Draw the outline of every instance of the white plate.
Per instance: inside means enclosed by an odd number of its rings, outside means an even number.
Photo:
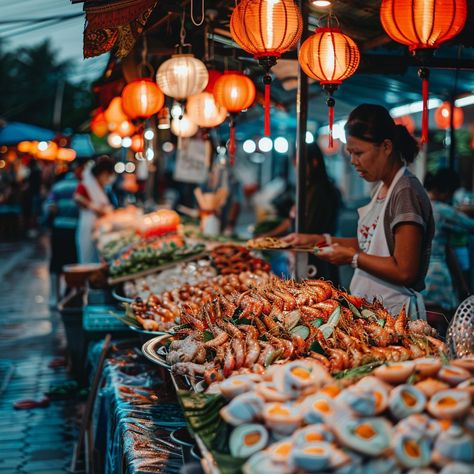
[[[142,349],[144,356],[154,363],[155,363],[167,369],[167,370],[171,370],[171,366],[167,363],[166,359],[167,351],[166,344],[171,340],[173,336],[169,334],[166,334],[153,338],[143,344]]]

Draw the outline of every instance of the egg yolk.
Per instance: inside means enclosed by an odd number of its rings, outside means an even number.
[[[391,365],[386,367],[388,368],[386,369],[393,370],[399,370],[405,368],[401,365]]]
[[[403,400],[407,406],[411,407],[415,405],[417,401],[416,397],[407,391],[402,391],[401,394],[401,396]]]
[[[317,447],[309,447],[304,449],[304,452],[310,454],[322,454],[326,451],[324,449]]]
[[[240,385],[244,384],[244,382],[240,380],[236,380],[232,381],[232,384],[235,385]]]
[[[286,457],[289,456],[290,452],[291,452],[292,446],[290,443],[284,443],[277,447],[274,452],[277,454],[277,455]]]
[[[291,373],[297,377],[305,380],[309,378],[311,374],[308,370],[300,367],[296,367],[296,368],[291,369]]]
[[[447,368],[445,368],[444,371],[444,375],[450,375],[459,376],[459,371],[453,369]]]
[[[269,410],[269,414],[274,415],[288,415],[290,414],[288,409],[284,408],[279,405],[276,405]]]
[[[449,420],[438,420],[438,422],[442,430],[445,431],[450,428],[451,424],[451,421]]]
[[[327,401],[322,399],[320,400],[318,400],[312,404],[315,409],[324,413],[328,413],[332,410],[331,409]]]
[[[383,397],[381,393],[376,391],[374,392],[373,392],[375,400],[375,404],[378,409],[382,404],[383,400]]]
[[[416,442],[412,440],[407,440],[409,441],[405,441],[404,446],[406,454],[411,457],[415,458],[419,458],[420,456],[420,449]]]
[[[456,399],[450,396],[448,396],[441,398],[438,402],[438,406],[443,407],[451,407],[456,405],[457,403]]]
[[[323,436],[319,433],[309,433],[305,435],[305,440],[309,442],[316,441],[322,441],[324,440]]]
[[[256,432],[251,432],[253,433],[246,434],[244,437],[244,444],[248,446],[251,446],[257,443],[261,438],[261,437],[260,433]]]
[[[372,426],[368,423],[363,423],[359,425],[358,425],[356,429],[355,428],[355,433],[359,436],[365,439],[369,439],[376,435],[376,432]]]
[[[341,391],[340,388],[335,385],[327,385],[321,389],[321,392],[326,394],[333,398],[337,396],[340,392]]]

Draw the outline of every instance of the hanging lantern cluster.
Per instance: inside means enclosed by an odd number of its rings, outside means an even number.
[[[429,71],[423,64],[430,55],[443,43],[460,33],[464,26],[467,15],[467,9],[466,0],[382,0],[380,15],[382,25],[387,34],[395,41],[408,46],[410,51],[422,61],[423,66],[418,70],[418,74],[422,81],[422,96],[423,100],[422,123],[422,143],[427,143],[429,126],[428,119]]]
[[[233,165],[235,156],[235,119],[238,113],[250,107],[254,102],[256,94],[255,86],[251,79],[239,72],[235,71],[226,71],[216,82],[214,88],[214,95],[216,102],[227,110],[230,115],[230,120],[229,124],[230,130],[230,137],[229,148],[230,164]]]
[[[94,112],[91,122],[91,129],[92,133],[98,137],[103,137],[107,134],[108,130],[108,124],[103,111],[100,107]]]
[[[436,110],[434,116],[435,122],[438,127],[442,129],[446,130],[450,128],[451,120],[451,113],[453,113],[453,126],[456,130],[462,126],[464,119],[464,113],[460,107],[454,107],[453,112],[452,111],[452,107],[450,102],[446,101],[441,104]]]
[[[329,149],[333,147],[333,135],[334,111],[335,101],[333,97],[334,93],[342,82],[354,74],[358,67],[360,62],[360,53],[358,48],[354,41],[348,36],[343,33],[339,27],[331,27],[330,23],[332,18],[330,14],[328,18],[328,26],[316,29],[315,33],[307,39],[301,46],[298,59],[302,69],[308,76],[320,82],[322,88],[327,92],[328,96],[327,100],[329,125],[328,145]]]
[[[234,9],[230,21],[230,29],[233,40],[243,49],[254,56],[264,69],[265,99],[264,132],[266,136],[270,136],[270,88],[271,80],[270,71],[282,54],[294,47],[300,38],[302,31],[302,20],[300,11],[293,0],[241,0]]]

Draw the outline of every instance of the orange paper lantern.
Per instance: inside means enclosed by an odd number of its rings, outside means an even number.
[[[101,108],[96,110],[91,121],[91,130],[93,134],[99,137],[105,136],[108,132],[108,125],[104,113]]]
[[[132,151],[137,152],[143,152],[144,150],[144,139],[143,134],[136,134],[132,136],[132,143],[130,147]]]
[[[239,72],[235,71],[226,71],[216,82],[214,88],[214,95],[216,102],[226,108],[229,112],[231,116],[230,123],[230,136],[229,153],[231,166],[234,162],[235,150],[235,118],[237,114],[251,106],[255,99],[256,91],[255,86],[251,79]]]
[[[334,109],[335,101],[332,96],[342,82],[354,74],[358,67],[360,62],[360,53],[358,48],[354,41],[339,29],[341,28],[325,27],[323,28],[317,28],[314,35],[305,40],[300,49],[298,60],[302,68],[307,75],[312,78],[319,81],[321,85],[329,95],[327,102],[329,109],[329,147],[333,147],[333,135]]]
[[[382,25],[387,34],[395,41],[408,46],[411,51],[423,59],[441,44],[457,35],[463,28],[466,20],[467,12],[466,0],[382,0],[380,15]],[[422,136],[421,140],[424,144],[428,138],[429,125],[428,120],[428,88],[429,70],[425,67],[421,67],[418,72],[419,76],[422,80],[423,111],[422,116]]]
[[[201,127],[208,128],[216,127],[225,121],[227,114],[227,110],[222,106],[217,104],[212,94],[208,92],[203,92],[196,95],[190,96],[187,100],[186,110],[188,115],[191,120]]]
[[[157,113],[164,106],[164,95],[155,82],[147,78],[141,78],[126,85],[122,92],[122,105],[123,109],[128,116],[133,119],[140,118],[147,118]]]
[[[264,78],[265,90],[265,112],[264,125],[265,135],[270,136],[270,88],[271,78],[269,71],[281,55],[295,46],[302,34],[302,20],[300,10],[292,0],[242,0],[234,9],[231,17],[230,26],[231,35],[235,42],[243,49],[258,59],[265,72]]]
[[[122,105],[122,97],[114,97],[105,111],[104,114],[105,119],[109,125],[109,129],[113,129],[115,125],[119,124],[129,119],[129,118],[124,111]]]
[[[436,125],[440,128],[445,130],[450,128],[451,116],[451,106],[450,102],[446,101],[441,104],[436,110],[434,116]],[[453,121],[453,125],[456,130],[461,127],[463,123],[464,118],[464,114],[461,108],[457,107],[454,107]]]
[[[118,134],[119,136],[123,138],[125,137],[129,137],[133,135],[136,129],[136,128],[133,124],[133,123],[128,120],[126,120],[122,122],[116,125],[117,126],[113,129],[114,133]]]

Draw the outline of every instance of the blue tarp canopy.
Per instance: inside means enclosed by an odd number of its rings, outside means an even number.
[[[52,140],[56,133],[47,129],[25,123],[15,122],[9,122],[4,127],[0,126],[0,145],[14,145],[24,141],[45,141]]]

